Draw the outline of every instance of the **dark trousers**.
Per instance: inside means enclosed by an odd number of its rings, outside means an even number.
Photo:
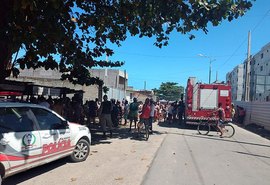
[[[154,118],[155,117],[150,117],[149,120],[149,130],[152,131],[152,126]]]

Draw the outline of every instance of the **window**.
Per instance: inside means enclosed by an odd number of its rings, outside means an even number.
[[[61,119],[54,114],[44,109],[38,108],[32,108],[33,113],[34,113],[37,120],[37,122],[40,128],[40,130],[46,130],[57,129],[64,128],[65,125],[63,123]]]
[[[20,132],[33,131],[35,127],[33,117],[31,117],[31,111],[29,108],[21,107],[9,107],[7,108],[0,108],[0,132],[4,133],[11,132]]]
[[[263,66],[260,66],[260,71],[263,71]]]
[[[263,53],[261,53],[261,60],[263,57]]]

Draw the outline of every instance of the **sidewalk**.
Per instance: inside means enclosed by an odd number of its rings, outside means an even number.
[[[265,129],[263,129],[265,128],[256,124],[248,124],[250,125],[241,126],[243,128],[247,130],[263,137],[270,140],[270,131]],[[241,125],[237,125],[239,126]]]

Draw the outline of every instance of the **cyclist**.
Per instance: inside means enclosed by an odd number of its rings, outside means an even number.
[[[140,121],[138,125],[138,129],[139,129],[139,125],[140,127],[142,122],[143,123],[146,125],[149,125],[149,121],[151,109],[150,104],[150,100],[151,99],[147,98],[146,97],[145,102],[142,108],[142,112],[140,116]]]
[[[225,112],[223,108],[222,107],[222,103],[220,103],[218,104],[218,108],[215,112],[219,113],[218,114],[218,118],[219,118],[218,122],[217,127],[219,130],[221,134],[220,133],[220,137],[223,137],[223,127],[224,129],[223,125],[225,117]]]

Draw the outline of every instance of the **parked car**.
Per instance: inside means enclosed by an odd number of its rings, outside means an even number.
[[[0,185],[2,180],[2,179],[12,175],[29,169],[64,157],[69,156],[72,161],[79,162],[86,160],[90,152],[91,136],[89,129],[87,127],[77,124],[69,122],[53,111],[44,107],[38,105],[25,103],[4,102],[0,102]]]

